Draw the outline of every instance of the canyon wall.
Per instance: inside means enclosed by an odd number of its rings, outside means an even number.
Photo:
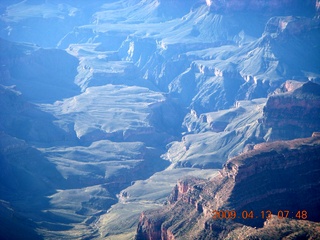
[[[287,83],[283,86],[288,90],[284,93],[270,96],[264,108],[264,112],[263,121],[264,125],[270,132],[267,137],[268,141],[280,139],[292,139],[310,136],[315,131],[319,131],[320,127],[320,85],[314,83],[309,81],[305,83],[300,87],[294,90],[293,84]],[[299,82],[294,84],[300,84]]]
[[[320,221],[317,211],[320,207],[320,189],[319,178],[320,164],[319,160],[320,152],[320,138],[316,136],[309,138],[258,144],[254,149],[229,160],[224,166],[219,176],[209,180],[194,179],[184,180],[178,183],[168,200],[168,205],[159,210],[147,211],[141,215],[136,239],[158,239],[154,237],[165,239],[223,239],[231,232],[240,227],[246,226],[262,228],[267,218],[260,212],[269,210],[278,217],[279,211],[290,210],[288,217],[298,221],[296,213],[303,210],[307,211],[307,221]],[[234,210],[238,216],[233,220],[224,218],[213,219],[213,210]],[[253,216],[246,219],[241,214],[252,211]]]

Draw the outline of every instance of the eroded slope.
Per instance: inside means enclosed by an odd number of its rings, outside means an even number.
[[[280,211],[285,209],[290,211],[290,218],[296,218],[296,212],[306,210],[308,220],[319,221],[319,216],[316,211],[319,207],[319,168],[319,158],[320,144],[318,136],[311,138],[260,144],[256,145],[253,150],[238,156],[228,161],[219,175],[207,181],[194,178],[181,181],[175,187],[171,195],[168,206],[156,211],[147,211],[141,215],[136,239],[151,239],[155,238],[172,239],[224,239],[230,231],[240,228],[244,225],[256,227],[261,227],[266,219],[260,216],[260,212],[267,209],[276,214]],[[238,214],[234,220],[218,219],[213,219],[213,210],[235,210]],[[239,215],[243,211],[254,211],[254,218],[246,219]],[[308,228],[316,237],[316,226]],[[294,229],[294,231],[305,231],[303,223],[300,228]],[[289,230],[287,235],[292,234]]]

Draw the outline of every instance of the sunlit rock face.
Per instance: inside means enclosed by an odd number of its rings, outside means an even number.
[[[168,204],[161,209],[145,212],[141,214],[137,232],[136,239],[185,239],[189,238],[198,239],[226,239],[227,235],[232,236],[232,232],[237,230],[250,227],[250,234],[257,234],[254,229],[268,226],[268,221],[265,217],[261,217],[261,209],[267,209],[276,214],[271,217],[277,219],[278,211],[287,208],[291,210],[291,215],[295,220],[296,228],[287,227],[287,231],[277,233],[277,237],[283,237],[296,233],[310,234],[318,237],[318,231],[314,228],[320,224],[310,222],[309,227],[303,225],[295,215],[301,208],[306,209],[309,221],[319,221],[319,217],[315,212],[319,207],[320,194],[315,192],[310,193],[310,185],[314,189],[320,189],[319,182],[313,182],[320,168],[319,161],[319,137],[310,138],[256,145],[253,150],[238,156],[228,161],[219,175],[209,180],[194,178],[185,179],[180,181],[173,190],[168,200]],[[233,221],[222,219],[213,219],[213,210],[234,210],[238,216]],[[244,211],[254,211],[254,216],[248,220],[240,215]],[[268,230],[273,231],[277,228],[284,227],[279,223]],[[308,171],[312,165],[312,172]],[[235,239],[231,237],[227,239]]]

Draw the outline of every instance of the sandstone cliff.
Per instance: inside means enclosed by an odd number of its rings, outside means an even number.
[[[252,229],[248,232],[252,234],[265,228],[272,228],[268,222],[264,223],[267,219],[264,213],[268,210],[275,214],[272,218],[283,220],[279,218],[279,211],[289,210],[288,218],[293,219],[295,228],[288,223],[283,222],[283,226],[287,226],[289,230],[281,236],[286,236],[300,232],[310,231],[309,236],[316,236],[318,225],[312,222],[306,227],[301,225],[297,213],[303,210],[307,211],[307,216],[305,220],[320,221],[317,211],[320,207],[320,183],[319,178],[320,164],[319,160],[320,152],[320,137],[311,137],[313,138],[298,139],[290,141],[281,141],[256,145],[253,150],[238,156],[228,161],[218,176],[210,180],[192,179],[185,179],[178,183],[171,195],[166,206],[160,210],[148,211],[141,214],[140,221],[138,226],[136,239],[225,239],[230,234],[245,228]],[[238,214],[234,220],[226,219],[213,219],[213,210],[233,210]],[[243,214],[252,211],[254,215],[245,219]],[[273,230],[278,225],[274,224]]]

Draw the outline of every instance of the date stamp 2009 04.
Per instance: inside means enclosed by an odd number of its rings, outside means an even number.
[[[252,210],[249,211],[245,210],[238,212],[235,210],[213,210],[212,213],[212,218],[216,220],[219,219],[245,219],[243,220],[250,219],[271,219],[273,215],[274,216],[278,217],[279,219],[286,218],[290,218],[294,219],[305,220],[308,218],[308,214],[306,210],[291,211],[289,210],[279,210],[275,212],[273,212],[269,210],[263,210],[258,213]]]

